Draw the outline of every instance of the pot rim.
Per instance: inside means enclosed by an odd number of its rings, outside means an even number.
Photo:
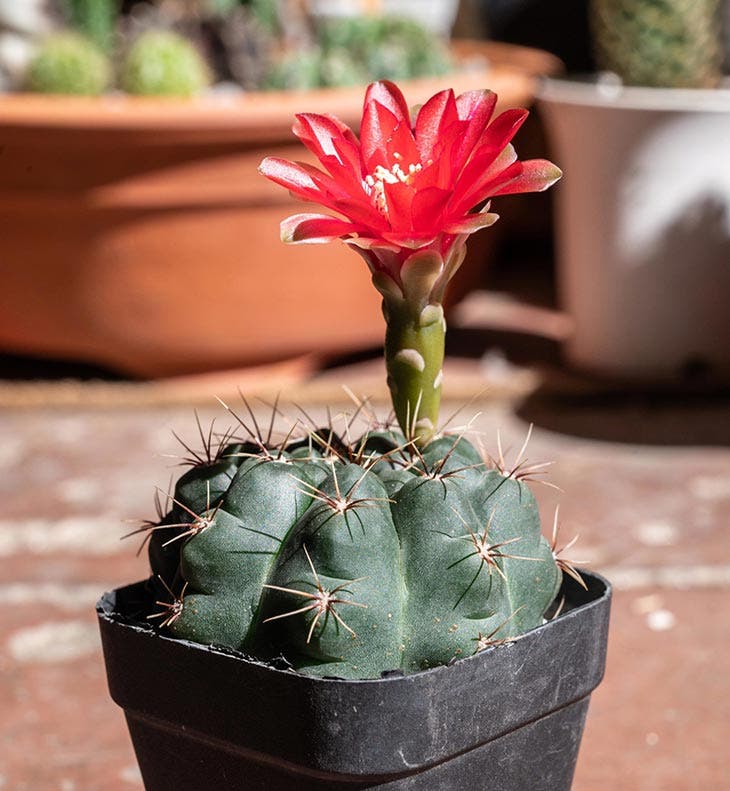
[[[163,636],[140,624],[145,593],[138,583],[106,596],[100,604],[99,621],[111,698],[124,709],[129,722],[148,730],[179,733],[206,744],[217,743],[260,764],[277,764],[303,775],[341,779],[384,778],[418,773],[492,742],[583,700],[583,713],[589,697],[604,676],[610,605],[610,586],[602,577],[586,572],[587,592],[567,577],[562,591],[574,608],[506,645],[489,649],[447,665],[418,672],[367,679],[322,678],[276,668],[240,654]],[[166,672],[173,672],[174,688],[186,694],[170,694],[160,682]]]
[[[71,129],[75,130],[102,129],[131,132],[152,129],[178,131],[212,130],[217,131],[254,130],[265,131],[280,130],[289,134],[293,113],[311,107],[322,113],[335,113],[349,124],[360,120],[364,85],[359,86],[295,91],[255,91],[232,95],[212,94],[191,99],[129,96],[121,94],[110,94],[99,97],[59,96],[18,92],[0,94],[0,127]],[[452,41],[451,49],[463,68],[442,76],[403,81],[402,85],[411,103],[418,104],[445,87],[455,87],[457,92],[482,89],[487,85],[494,85],[496,92],[509,95],[508,104],[528,101],[534,96],[537,76],[558,73],[561,69],[560,61],[554,56],[541,50],[499,43],[467,39]]]
[[[575,75],[561,78],[547,77],[543,78],[537,94],[538,101],[573,106],[668,112],[707,112],[730,113],[730,84],[724,83],[718,88],[664,88],[622,85],[617,75],[602,73],[590,75]]]
[[[548,621],[502,646],[494,646],[448,664],[407,673],[395,668],[376,678],[348,679],[332,676],[320,677],[278,667],[238,650],[219,646],[203,644],[162,634],[148,623],[137,621],[117,612],[115,598],[118,591],[144,585],[148,580],[142,580],[104,593],[96,604],[98,618],[127,627],[138,633],[183,646],[187,649],[205,652],[240,660],[277,675],[289,678],[294,676],[314,686],[335,684],[360,686],[379,684],[383,682],[398,683],[435,679],[457,666],[464,668],[470,664],[480,662],[495,650],[512,645],[528,635],[537,635],[550,627],[552,621]],[[611,584],[604,576],[592,571],[583,571],[582,575],[588,584],[588,591],[578,589],[584,598],[559,616],[561,621],[578,618],[588,610],[604,606],[606,602],[611,600],[613,589]]]

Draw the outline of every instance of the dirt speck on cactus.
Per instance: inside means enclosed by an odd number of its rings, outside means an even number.
[[[122,64],[120,78],[122,89],[131,94],[149,96],[190,97],[199,94],[209,86],[211,79],[211,72],[201,54],[191,42],[174,32],[161,30],[151,30],[141,34],[131,46]]]
[[[112,75],[111,64],[106,56],[91,40],[77,33],[67,31],[52,35],[42,42],[29,65],[26,77],[26,84],[29,90],[41,93],[53,94],[94,96],[102,93],[110,86]]]

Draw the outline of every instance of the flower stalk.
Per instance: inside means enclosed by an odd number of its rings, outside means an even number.
[[[406,436],[420,446],[424,446],[432,439],[437,426],[442,386],[446,325],[441,305],[429,305],[418,313],[405,310],[394,309],[384,300],[384,312],[386,316],[385,355],[388,385],[396,417]]]

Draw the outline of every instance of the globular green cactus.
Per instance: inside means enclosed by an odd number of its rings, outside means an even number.
[[[231,443],[227,434],[215,454],[206,439],[207,452],[190,459],[194,463],[168,496],[169,512],[140,529],[149,532],[149,555],[156,585],[157,608],[148,616],[177,637],[233,648],[267,661],[282,660],[296,670],[315,675],[365,679],[392,670],[415,671],[447,663],[517,636],[541,624],[559,589],[564,569],[577,576],[571,565],[558,559],[541,532],[536,502],[518,470],[487,462],[464,437],[440,436],[420,450],[393,429],[369,430],[359,441],[347,444],[330,429],[309,432],[303,439],[275,442],[254,430],[245,442]]]
[[[211,72],[203,57],[193,43],[182,36],[171,31],[159,30],[149,30],[139,36],[129,49],[121,65],[120,76],[121,87],[130,94],[149,96],[191,97],[202,92],[211,83]]]
[[[68,30],[51,36],[41,43],[35,55],[29,64],[26,76],[26,83],[29,90],[41,93],[75,95],[99,95],[108,88],[112,77],[112,67],[106,55],[89,39],[80,34]]]
[[[488,197],[547,189],[561,172],[545,160],[518,161],[510,142],[527,112],[511,110],[490,121],[497,97],[486,89],[456,96],[447,89],[429,99],[413,122],[404,96],[392,82],[373,83],[366,91],[360,138],[334,116],[303,113],[296,116],[294,131],[328,171],[274,157],[263,160],[259,171],[296,195],[346,215],[346,220],[319,214],[297,214],[282,221],[282,238],[289,242],[347,240],[362,255],[383,298],[386,367],[397,429],[371,421],[362,439],[352,443],[350,419],[339,437],[331,426],[317,431],[310,420],[304,437],[294,438],[296,425],[279,441],[274,441],[274,419],[264,436],[251,409],[246,420],[230,409],[246,436],[223,435],[217,452],[212,452],[212,431],[204,435],[204,453],[189,451],[192,468],[179,480],[156,522],[146,524],[157,606],[147,617],[178,637],[227,647],[313,675],[371,679],[391,670],[411,672],[449,663],[539,627],[558,594],[564,572],[580,580],[578,573],[541,534],[537,503],[524,482],[531,470],[519,458],[509,469],[502,458],[489,464],[463,436],[450,437],[437,430],[446,326],[442,300],[448,281],[464,259],[466,237],[497,220],[489,210]]]
[[[719,0],[592,0],[592,24],[598,62],[600,67],[617,73],[627,85],[638,85],[658,87],[712,87],[721,78],[722,54],[722,29],[719,18]]]

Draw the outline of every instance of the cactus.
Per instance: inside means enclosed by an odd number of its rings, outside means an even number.
[[[201,455],[168,496],[169,514],[140,528],[149,536],[149,556],[157,587],[157,608],[149,617],[162,623],[173,635],[197,642],[226,646],[265,660],[283,659],[294,669],[310,674],[350,678],[373,677],[394,669],[410,672],[443,664],[513,638],[541,624],[561,585],[561,565],[541,531],[535,499],[523,479],[524,469],[518,461],[511,470],[485,461],[463,436],[442,436],[419,450],[394,430],[366,432],[359,441],[347,445],[331,428],[309,432],[304,439],[273,441],[254,430],[245,442],[222,444],[217,452]]]
[[[92,41],[77,33],[67,31],[52,35],[42,43],[29,64],[25,82],[30,91],[53,94],[99,95],[110,85],[112,74],[111,64],[105,55]]]
[[[141,34],[130,48],[121,66],[120,80],[122,88],[130,94],[153,96],[190,97],[200,93],[210,84],[211,74],[206,62],[192,43],[183,37],[170,31],[160,30],[150,30]]]
[[[597,59],[600,67],[617,73],[627,85],[638,85],[660,87],[713,87],[721,77],[722,55],[721,27],[719,17],[719,0],[592,0],[591,21],[596,47]]]
[[[251,409],[245,419],[228,407],[244,437],[226,432],[213,450],[213,430],[200,432],[204,447],[202,454],[186,446],[192,466],[160,504],[158,520],[140,527],[148,542],[158,607],[147,617],[180,638],[224,646],[313,675],[368,679],[392,670],[412,672],[443,664],[515,638],[542,623],[558,592],[563,573],[581,577],[542,536],[536,501],[524,481],[541,469],[522,462],[523,450],[510,468],[501,454],[490,463],[462,436],[451,437],[437,430],[446,324],[441,302],[447,283],[463,259],[467,235],[497,220],[487,209],[490,196],[546,189],[561,173],[546,160],[519,161],[510,142],[527,113],[512,109],[492,119],[497,96],[485,90],[459,96],[445,90],[424,104],[413,123],[401,91],[392,83],[373,83],[366,92],[360,139],[335,117],[300,113],[293,129],[329,172],[273,157],[263,161],[260,172],[307,200],[317,200],[348,219],[304,213],[282,221],[282,238],[292,242],[344,238],[365,257],[381,295],[387,324],[385,354],[397,427],[371,422],[361,439],[351,442],[351,419],[339,437],[331,425],[317,431],[310,420],[303,437],[294,437],[297,424],[280,440],[274,440],[275,405],[267,433],[262,432]]]
[[[65,0],[65,12],[70,24],[92,40],[104,51],[108,51],[111,47],[120,7],[118,0]]]

